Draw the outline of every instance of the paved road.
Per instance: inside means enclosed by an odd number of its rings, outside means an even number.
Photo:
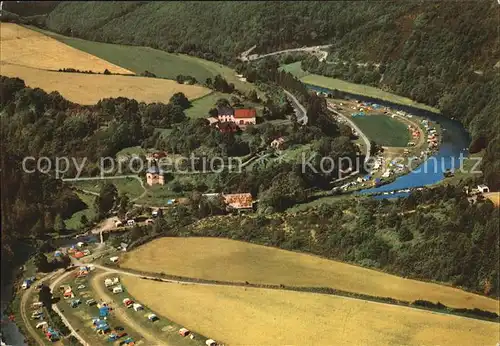
[[[294,95],[286,90],[283,89],[283,90],[291,102],[293,107],[294,107],[297,118],[297,121],[302,124],[307,124],[308,121],[306,108],[301,104],[300,103]]]
[[[322,50],[332,46],[330,45],[323,45],[321,46],[316,46],[296,48],[277,51],[261,55],[257,54],[248,55],[250,51],[254,49],[255,46],[248,50],[242,53],[239,57],[240,60],[245,61],[254,61],[265,57],[277,55],[286,53],[297,52],[309,52],[320,51],[322,54],[320,61],[325,60],[328,54],[328,52]]]
[[[28,299],[35,287],[39,282],[44,282],[50,279],[56,275],[61,273],[62,269],[61,271],[57,271],[46,275],[40,279],[41,280],[26,290],[24,292],[21,298],[20,305],[20,311],[22,320],[28,331],[30,335],[34,338],[37,343],[41,345],[45,345],[45,342],[41,335],[30,323],[30,318],[27,314],[28,306],[27,308]]]
[[[371,143],[369,139],[367,137],[355,123],[348,117],[340,113],[336,110],[334,109],[332,104],[328,102],[327,101],[328,109],[338,116],[342,118],[348,123],[350,127],[356,131],[363,140],[365,144],[366,150],[365,158],[365,162],[369,161],[371,150]]]

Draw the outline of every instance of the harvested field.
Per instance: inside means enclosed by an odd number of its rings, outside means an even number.
[[[342,297],[317,294],[241,287],[184,285],[161,283],[127,276],[122,277],[122,281],[131,295],[156,312],[188,328],[221,342],[233,345],[395,345],[493,345],[498,341],[498,324],[455,316],[439,314],[421,310]]]
[[[377,271],[301,253],[297,253],[248,243],[219,238],[171,238],[167,237],[154,240],[126,254],[120,267],[148,272],[163,273],[181,276],[214,280],[286,285],[335,288],[340,290],[381,297],[389,297],[410,302],[420,299],[441,303],[454,308],[477,308],[495,312],[499,311],[499,301],[446,286],[407,279]]]
[[[73,102],[85,105],[95,104],[101,99],[106,98],[127,97],[148,103],[157,102],[167,103],[172,95],[177,92],[183,92],[190,100],[209,94],[209,90],[200,86],[179,84],[171,80],[142,77],[113,75],[106,75],[54,72],[27,67],[2,63],[0,67],[3,76],[22,78],[28,86],[34,88],[38,87],[48,92],[57,91],[67,99]]]
[[[488,199],[497,207],[499,207],[500,205],[500,192],[489,192],[491,193],[486,193],[485,192],[484,197]]]
[[[69,46],[54,39],[40,33],[12,23],[0,23],[1,58],[1,63],[8,63],[40,69],[55,70],[63,68],[73,68],[81,70],[88,70],[103,73],[106,68],[112,73],[133,74],[133,72],[118,66],[92,55]]]

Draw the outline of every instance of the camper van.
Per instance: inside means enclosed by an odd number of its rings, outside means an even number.
[[[134,226],[136,224],[135,221],[136,220],[131,219],[127,221],[127,226]]]
[[[118,286],[117,286],[113,288],[113,293],[115,294],[124,292],[123,291],[123,289],[121,285],[120,285]]]

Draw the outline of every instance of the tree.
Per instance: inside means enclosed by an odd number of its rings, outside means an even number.
[[[115,205],[117,197],[117,190],[115,186],[111,183],[107,183],[102,186],[99,194],[96,198],[96,207],[98,214],[99,219],[104,218],[107,214]]]
[[[191,104],[187,97],[181,92],[177,92],[170,97],[169,103],[180,106],[182,109],[186,109],[190,107],[192,105]]]
[[[84,227],[88,226],[89,221],[87,216],[84,213],[80,218],[80,222]]]
[[[253,89],[248,92],[248,99],[253,102],[258,102],[259,100],[257,93],[254,89]]]
[[[43,284],[39,292],[39,301],[42,302],[45,307],[50,311],[52,308],[52,294],[49,286]]]
[[[35,255],[34,259],[34,263],[37,268],[38,271],[41,272],[50,272],[50,265],[48,261],[46,256],[42,253],[39,252]]]
[[[66,230],[66,226],[60,214],[57,214],[55,219],[54,222],[54,228],[55,232],[60,233]]]
[[[107,69],[105,69],[104,72],[105,75],[111,75],[111,72]]]
[[[211,108],[208,113],[211,117],[217,117],[218,115],[218,110],[215,108]]]

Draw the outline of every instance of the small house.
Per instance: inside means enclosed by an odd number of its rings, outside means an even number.
[[[224,194],[223,197],[229,209],[237,210],[238,212],[243,211],[248,211],[253,210],[253,199],[251,194],[249,193],[242,193],[238,194]]]
[[[234,112],[234,121],[238,126],[243,127],[252,124],[256,124],[256,110],[252,108],[248,108],[250,109],[236,109]]]
[[[279,138],[273,140],[270,145],[271,147],[271,148],[275,149],[280,150],[284,148],[285,139],[283,137],[279,137]]]
[[[185,337],[190,334],[190,331],[189,330],[185,328],[181,328],[179,331],[179,335],[183,336],[184,337]]]
[[[479,185],[478,184],[477,188],[480,193],[489,193],[490,191],[488,186],[483,184]]]

